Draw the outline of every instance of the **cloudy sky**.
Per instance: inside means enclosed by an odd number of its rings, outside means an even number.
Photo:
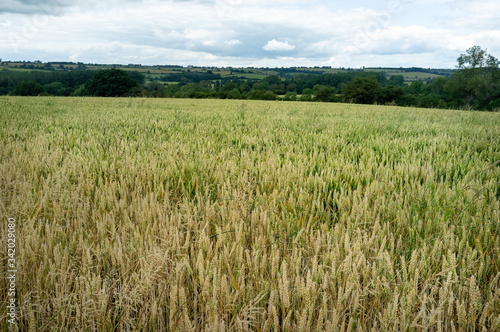
[[[0,0],[0,59],[11,60],[70,61],[87,63],[144,64],[170,64],[203,66],[266,67],[316,66],[353,67],[370,66],[454,68],[458,55],[474,45],[479,45],[500,59],[500,0],[390,0],[374,1],[362,0],[340,1],[306,0],[48,0]]]

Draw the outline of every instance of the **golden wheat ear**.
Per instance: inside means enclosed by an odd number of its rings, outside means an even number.
[[[2,222],[0,236],[7,258],[17,260],[16,293],[0,292],[0,303],[15,299],[18,329],[22,331],[157,331],[378,331],[399,330],[494,331],[500,329],[499,191],[500,173],[499,114],[344,104],[214,100],[22,97],[0,97],[0,216],[16,219],[15,232]],[[15,236],[15,253],[8,248]],[[6,317],[6,306],[1,306],[0,313]]]

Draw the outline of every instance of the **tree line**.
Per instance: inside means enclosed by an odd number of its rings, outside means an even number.
[[[439,77],[426,83],[417,81],[407,85],[402,75],[393,75],[388,78],[384,72],[375,73],[350,71],[331,74],[304,74],[282,77],[271,75],[263,79],[235,78],[223,78],[220,74],[189,72],[164,75],[151,82],[146,82],[143,74],[137,71],[127,71],[119,69],[108,69],[96,71],[80,70],[66,72],[20,71],[4,70],[0,71],[0,94],[20,95],[91,96],[111,97],[118,96],[143,97],[241,99],[334,102],[346,102],[366,104],[384,104],[433,108],[458,108],[482,110],[500,110],[500,76],[499,61],[477,45],[468,50],[457,59],[457,70],[449,77]],[[175,81],[175,84],[164,84],[169,81]]]

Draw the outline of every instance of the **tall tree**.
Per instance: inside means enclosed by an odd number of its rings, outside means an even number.
[[[350,82],[345,85],[343,89],[344,99],[347,101],[351,101],[355,103],[368,104],[373,104],[375,101],[380,90],[380,84],[375,76],[371,76],[369,77],[356,77]]]
[[[14,96],[36,96],[45,92],[44,88],[38,83],[33,80],[29,80],[31,81],[22,81],[18,84],[16,86],[12,92],[10,94]]]
[[[126,71],[114,68],[112,69],[100,70],[89,80],[85,83],[85,89],[87,93],[93,96],[108,97],[123,96],[132,88],[138,86],[138,82],[130,77]]]
[[[487,53],[487,50],[483,50],[481,47],[476,45],[468,49],[465,54],[461,54],[457,59],[458,65],[457,64],[458,69],[470,69],[493,68],[498,68],[499,62],[495,57]]]
[[[314,95],[314,100],[317,101],[328,102],[332,102],[335,100],[336,92],[335,88],[329,86],[321,85],[317,85],[313,87]]]
[[[500,84],[499,61],[485,50],[478,46],[473,46],[457,58],[458,63],[457,68],[459,69],[451,78],[446,86],[457,106],[461,105],[471,109],[482,109],[486,108],[493,98],[499,97],[500,89]]]

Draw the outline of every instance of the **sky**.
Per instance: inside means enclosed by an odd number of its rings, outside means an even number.
[[[478,45],[500,59],[500,0],[388,0],[376,1],[354,0],[349,1],[295,0],[36,0],[0,0],[0,59],[7,61],[65,61],[108,64],[179,65],[230,67],[292,67],[296,66],[369,67],[407,67],[454,68],[458,56],[474,45]]]

